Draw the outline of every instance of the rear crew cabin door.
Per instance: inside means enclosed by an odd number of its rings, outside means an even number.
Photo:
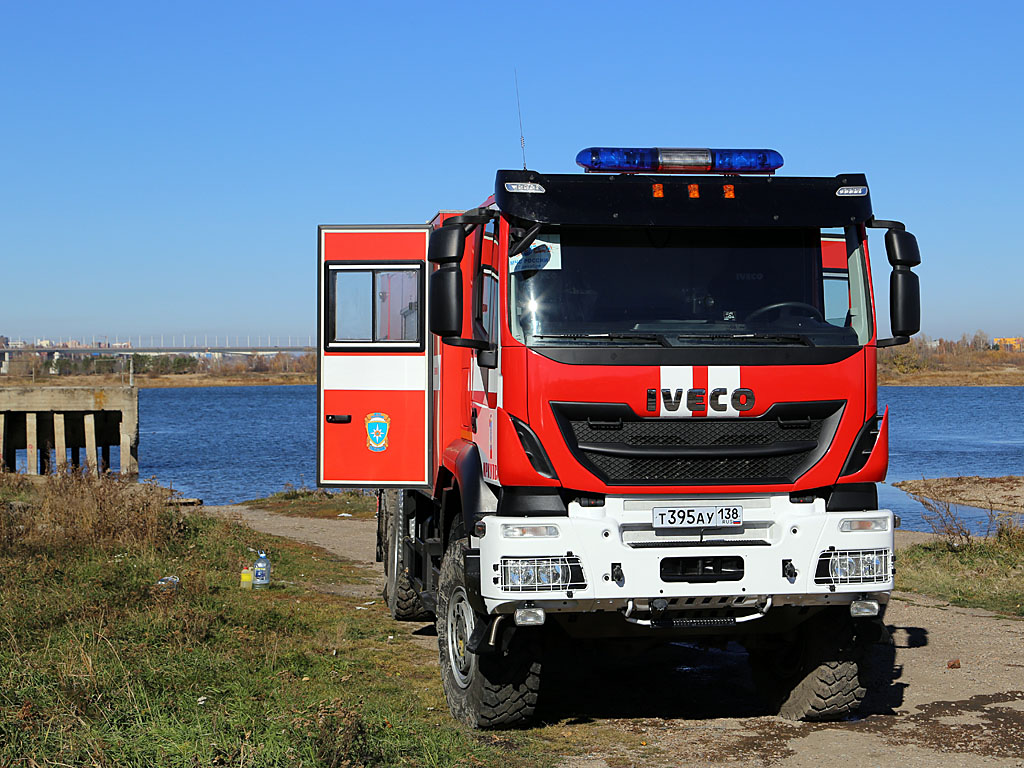
[[[320,226],[319,231],[319,371],[318,484],[322,486],[382,487],[429,487],[428,397],[430,385],[430,347],[426,338],[426,256],[429,225],[406,226]]]

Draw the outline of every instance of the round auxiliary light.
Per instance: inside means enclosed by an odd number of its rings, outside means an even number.
[[[830,562],[830,574],[833,579],[838,580],[845,580],[853,578],[859,578],[861,575],[861,561],[859,557],[847,555],[834,555]]]
[[[580,151],[575,161],[588,172],[640,173],[701,173],[705,172],[734,174],[747,173],[771,173],[781,167],[784,161],[780,153],[769,149],[705,149],[589,147]]]

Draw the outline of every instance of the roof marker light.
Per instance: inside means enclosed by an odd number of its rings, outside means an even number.
[[[781,167],[784,162],[780,152],[768,149],[696,149],[591,147],[580,151],[575,161],[588,172],[635,173],[684,173],[705,172],[735,174],[742,173],[771,173]]]

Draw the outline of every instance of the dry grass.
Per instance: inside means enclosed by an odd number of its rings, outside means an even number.
[[[64,476],[33,483],[12,475],[0,477],[0,506],[4,511],[6,543],[0,544],[0,766],[84,765],[101,767],[204,766],[342,768],[548,766],[551,750],[527,732],[511,734],[497,744],[460,729],[448,715],[435,667],[423,663],[424,651],[394,625],[381,601],[311,591],[305,584],[351,584],[373,578],[370,571],[311,547],[258,533],[234,522],[169,509],[167,493],[154,486],[135,487],[112,478]],[[239,566],[253,561],[255,547],[269,551],[274,567],[271,587],[264,591],[238,589]],[[180,578],[180,589],[163,591],[154,585],[168,574]]]
[[[945,599],[955,604],[986,609],[1024,617],[1024,521],[1022,515],[989,509],[984,534],[978,536],[964,520],[955,506],[945,501],[937,501],[921,496],[915,496],[925,508],[924,518],[939,538],[931,543],[914,545],[901,551],[897,573],[897,587]]]
[[[0,545],[8,550],[56,550],[105,549],[122,546],[137,549],[161,547],[180,536],[186,523],[182,513],[168,504],[172,493],[152,482],[139,484],[122,480],[112,475],[95,476],[69,472],[45,476],[30,484],[22,474],[0,473]]]

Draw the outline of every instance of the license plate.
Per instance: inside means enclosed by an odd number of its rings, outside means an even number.
[[[655,528],[698,528],[709,527],[713,528],[722,527],[739,526],[743,524],[743,506],[734,506],[658,507],[653,508],[653,524]]]

